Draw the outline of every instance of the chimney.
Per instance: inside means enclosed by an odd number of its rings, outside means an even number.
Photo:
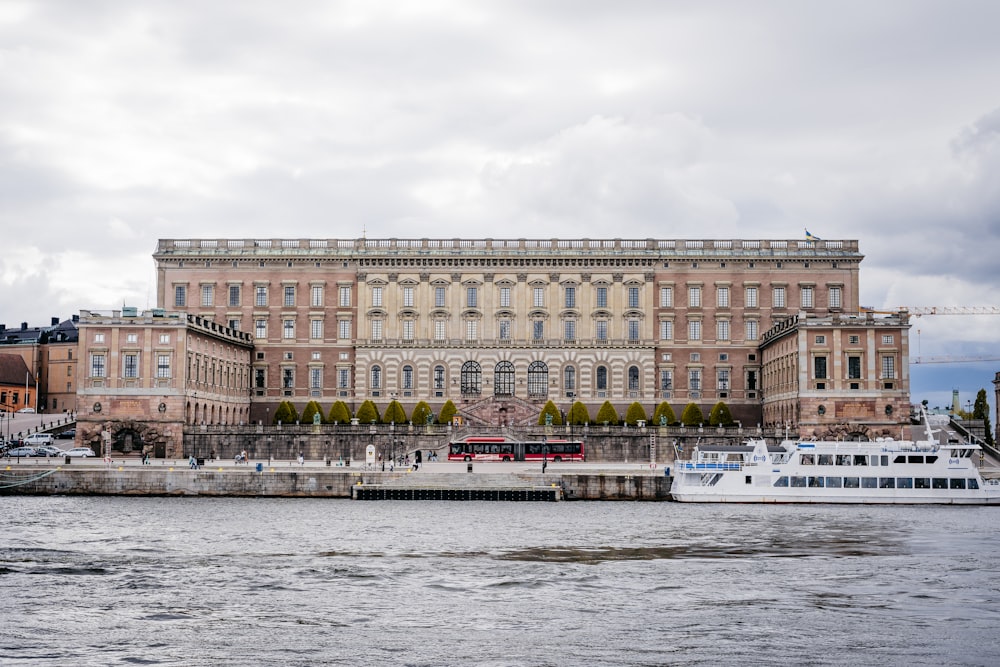
[[[57,317],[51,317],[51,326],[58,326],[60,319]]]
[[[21,329],[22,331],[26,331],[28,327],[28,326],[27,322],[22,322],[21,325]]]
[[[0,334],[4,333],[6,330],[6,325],[4,324],[0,324]]]
[[[72,322],[74,323],[78,323],[79,321],[79,314],[73,314],[72,317]]]

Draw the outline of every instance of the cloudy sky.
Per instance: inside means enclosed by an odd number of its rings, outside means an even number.
[[[467,237],[802,238],[805,228],[826,239],[859,239],[863,253],[861,301],[873,307],[1000,304],[1000,4],[992,0],[789,2],[606,0],[253,1],[2,1],[0,17],[0,323],[40,325],[85,309],[155,305],[152,253],[158,238],[240,237]],[[1000,357],[1000,316],[918,319],[910,341],[922,356]],[[956,387],[966,395],[990,384],[1000,361],[927,366],[914,372],[914,398],[944,403]]]

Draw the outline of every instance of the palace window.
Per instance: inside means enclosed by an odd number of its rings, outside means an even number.
[[[240,297],[241,289],[239,285],[229,285],[229,307],[238,307],[240,304]]]
[[[255,306],[260,307],[266,307],[268,304],[268,288],[265,286],[255,286]]]
[[[728,287],[717,287],[717,307],[722,308],[728,308],[730,305],[730,293]]]
[[[673,291],[672,287],[660,287],[660,308],[673,308]]]
[[[313,285],[310,289],[310,302],[312,307],[323,307],[323,287],[318,285]]]
[[[607,298],[608,292],[608,288],[604,286],[600,286],[596,288],[596,306],[599,308],[608,308],[608,302]]]
[[[544,362],[538,361],[533,361],[528,368],[528,396],[533,397],[543,397],[547,395],[548,391],[548,373],[547,366]]]

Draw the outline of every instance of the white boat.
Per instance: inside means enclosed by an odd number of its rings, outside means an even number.
[[[873,442],[787,440],[776,446],[769,446],[761,439],[750,440],[744,446],[696,445],[689,460],[677,460],[671,488],[672,499],[682,502],[914,504],[1000,504],[1000,481],[983,479],[976,465],[981,449],[977,444],[952,442],[942,445],[935,440],[928,424],[925,441],[906,441],[880,438]]]

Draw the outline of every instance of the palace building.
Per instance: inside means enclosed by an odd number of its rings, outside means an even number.
[[[509,425],[533,423],[549,399],[566,413],[576,400],[586,404],[592,418],[606,400],[622,413],[635,401],[649,413],[664,400],[678,413],[691,401],[705,412],[721,400],[744,425],[830,427],[846,422],[882,427],[902,423],[908,418],[907,315],[874,318],[859,313],[859,269],[862,258],[857,241],[850,240],[468,239],[160,239],[155,253],[158,306],[252,336],[248,409],[251,421],[267,420],[281,401],[290,401],[300,409],[314,399],[326,410],[339,399],[355,409],[368,398],[381,409],[397,399],[409,415],[418,401],[426,401],[436,413],[450,399],[470,424]],[[222,412],[199,420],[233,418]]]

